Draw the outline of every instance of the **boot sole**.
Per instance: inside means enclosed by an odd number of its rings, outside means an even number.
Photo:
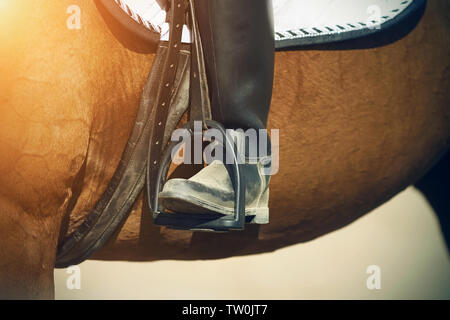
[[[179,194],[168,192],[161,192],[159,198],[160,205],[164,208],[175,212],[191,214],[204,214],[222,216],[226,215],[230,216],[234,214],[234,208],[219,206],[215,204],[193,196],[187,195],[180,196]],[[269,223],[269,207],[253,207],[245,209],[245,216],[250,218],[249,224],[265,224]]]

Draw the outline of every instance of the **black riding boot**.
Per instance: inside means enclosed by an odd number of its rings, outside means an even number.
[[[228,129],[265,129],[272,95],[274,64],[274,40],[272,6],[272,0],[196,0],[196,11],[204,53],[210,93],[213,119],[223,123]],[[228,215],[233,214],[234,196],[233,188],[225,166],[217,160],[189,179],[171,179],[166,183],[160,195],[161,206],[177,212],[204,213],[214,212]],[[267,157],[253,157],[253,163],[248,163],[249,153],[246,151],[247,161],[244,172],[246,185],[246,215],[253,217],[253,223],[268,223],[269,176],[261,170],[264,161],[267,165]]]

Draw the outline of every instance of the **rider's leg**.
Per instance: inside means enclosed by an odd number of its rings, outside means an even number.
[[[274,41],[272,7],[272,0],[196,0],[196,10],[204,52],[212,105],[213,119],[223,123],[227,128],[240,129],[265,129],[272,94],[274,61]],[[224,214],[233,214],[234,193],[230,179],[223,164],[214,162],[189,180],[173,179],[168,181],[160,195],[162,206],[175,211],[197,213],[214,211]],[[245,165],[246,195],[246,215],[256,215],[254,222],[265,223],[268,219],[268,187],[269,177],[261,174],[260,169],[261,164],[259,163]]]
[[[262,129],[266,128],[267,119],[272,92],[273,80],[274,50],[274,37],[272,23],[272,0],[233,0],[229,1],[217,0],[197,0],[197,14],[205,55],[208,79],[212,98],[212,104],[213,118],[221,122],[228,128],[232,127],[245,129],[249,128]]]

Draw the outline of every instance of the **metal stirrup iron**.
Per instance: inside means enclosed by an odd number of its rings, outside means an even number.
[[[153,216],[154,224],[176,229],[198,231],[218,231],[243,230],[245,225],[245,184],[242,166],[239,162],[238,152],[231,137],[227,134],[224,126],[218,122],[211,119],[211,110],[202,45],[195,13],[194,0],[171,0],[169,12],[169,24],[170,30],[168,43],[160,44],[160,46],[167,46],[167,52],[161,72],[162,78],[158,90],[154,113],[154,127],[151,128],[147,169],[147,182],[148,204]],[[190,78],[190,119],[184,127],[192,135],[202,133],[194,131],[194,121],[201,121],[203,129],[214,128],[222,134],[224,147],[231,152],[232,164],[226,164],[235,191],[234,214],[229,216],[214,214],[171,213],[159,207],[159,194],[167,178],[168,171],[172,161],[171,156],[180,142],[175,140],[165,147],[166,124],[169,116],[173,92],[172,88],[176,78],[183,28],[186,21],[190,28],[192,44],[190,49],[191,53]]]

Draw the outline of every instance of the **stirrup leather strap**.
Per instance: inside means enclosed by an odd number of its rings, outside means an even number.
[[[171,126],[166,125],[174,120],[170,117],[173,106],[173,100],[176,89],[174,85],[179,66],[184,67],[181,61],[182,39],[183,26],[187,21],[190,27],[192,43],[189,48],[191,52],[189,101],[190,109],[190,121],[202,121],[204,129],[206,126],[206,121],[211,119],[211,108],[202,46],[197,21],[195,17],[195,11],[194,0],[171,0],[168,17],[170,30],[169,35],[169,42],[161,41],[159,46],[164,48],[166,52],[166,57],[161,69],[161,78],[153,111],[154,126],[151,130],[149,146],[149,150],[147,176],[147,190],[149,197],[149,205],[154,211],[158,208],[152,208],[154,193],[156,186],[158,170],[161,158],[165,150],[170,134],[167,130],[172,130]]]

